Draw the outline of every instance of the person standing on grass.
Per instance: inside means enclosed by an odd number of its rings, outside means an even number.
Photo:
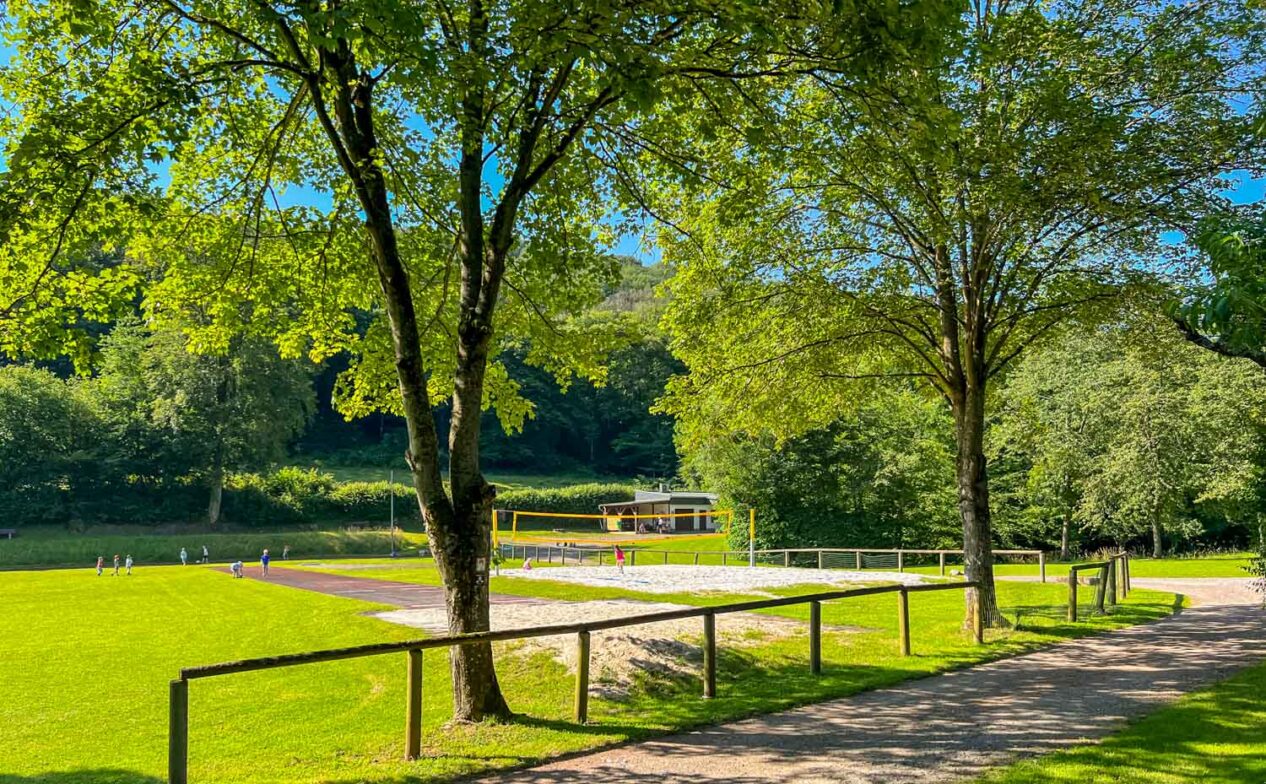
[[[117,553],[113,557],[113,571],[112,576],[118,576],[120,567],[120,557]]]
[[[621,575],[624,573],[625,557],[625,553],[617,543],[614,547],[614,552],[616,564]]]
[[[202,547],[202,563],[206,564],[209,563],[209,552],[208,547],[204,544]]]
[[[282,553],[283,560],[288,560],[288,556],[290,549],[288,544],[284,544],[283,547],[283,555]]]
[[[127,553],[125,560],[125,567],[127,576],[132,576],[133,560],[131,555]]]
[[[260,560],[262,571],[262,576],[267,577],[269,573],[269,569],[270,557],[268,549],[264,549],[261,556]]]
[[[180,559],[182,566],[187,565],[188,555],[186,548],[182,547],[180,551]]]
[[[103,556],[98,556],[96,563],[96,572],[97,576],[102,576],[103,572],[104,558]]]

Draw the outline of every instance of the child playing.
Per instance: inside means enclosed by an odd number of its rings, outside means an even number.
[[[624,572],[625,554],[618,544],[614,546],[614,550],[615,558],[619,573],[622,575]]]
[[[244,578],[243,570],[244,566],[242,560],[237,560],[231,564],[231,571],[235,579],[236,578]]]
[[[530,570],[533,568],[531,558],[525,558],[522,567],[525,570]]]
[[[264,554],[259,557],[259,565],[266,578],[268,575],[268,563],[270,559],[268,556],[268,550],[264,550]]]
[[[102,576],[103,572],[103,568],[104,560],[103,556],[99,556],[96,562],[96,572],[97,576]]]
[[[182,547],[180,551],[180,560],[183,565],[187,565],[188,555],[186,548]]]
[[[120,567],[120,556],[116,553],[113,557],[113,572],[112,576],[118,576]]]
[[[133,560],[132,556],[128,554],[125,559],[125,567],[127,576],[132,576]]]

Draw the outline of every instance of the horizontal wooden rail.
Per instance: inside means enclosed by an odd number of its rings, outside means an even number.
[[[590,636],[593,632],[688,618],[704,618],[703,697],[716,696],[716,616],[809,604],[810,672],[821,672],[821,602],[897,592],[899,601],[898,635],[900,653],[911,655],[908,594],[937,591],[977,589],[980,583],[966,581],[912,585],[884,585],[733,603],[708,607],[694,607],[577,623],[462,634],[249,659],[182,668],[178,679],[171,681],[169,695],[169,784],[187,784],[188,744],[188,683],[192,680],[242,673],[404,652],[408,654],[405,757],[413,760],[420,754],[422,667],[422,652],[427,649],[565,635],[576,635],[578,659],[576,689],[573,710],[576,722],[584,724],[587,719]],[[977,643],[983,642],[979,623],[973,632]]]
[[[1067,616],[1068,620],[1074,622],[1078,620],[1078,571],[1099,571],[1099,576],[1092,614],[1101,615],[1106,612],[1105,602],[1116,605],[1119,585],[1122,599],[1128,594],[1129,574],[1129,554],[1124,552],[1108,556],[1108,560],[1070,565],[1067,578],[1068,588],[1068,605]],[[1118,569],[1121,576],[1118,581],[1117,576]]]

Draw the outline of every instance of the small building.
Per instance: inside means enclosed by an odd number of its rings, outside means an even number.
[[[663,516],[669,530],[676,531],[716,531],[719,527],[717,516],[713,514],[718,498],[716,494],[697,491],[649,491],[637,490],[633,501],[615,502],[599,505],[602,514],[606,517],[604,528],[609,531],[656,531],[660,522],[658,516]]]

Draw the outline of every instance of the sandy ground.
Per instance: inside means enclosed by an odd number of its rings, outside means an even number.
[[[864,583],[900,583],[910,585],[928,582],[923,576],[909,573],[773,567],[668,565],[626,566],[622,574],[614,565],[502,570],[501,576],[519,579],[535,579],[623,589],[655,594],[690,592],[754,593],[765,589],[815,584],[842,587]]]
[[[831,782],[922,784],[975,780],[985,768],[1097,739],[1121,729],[1128,720],[1155,710],[1184,693],[1231,675],[1234,671],[1266,660],[1266,612],[1239,580],[1139,580],[1133,586],[1181,591],[1202,604],[1159,622],[1127,628],[1054,646],[1032,653],[821,704],[594,753],[486,780],[538,784],[601,784],[634,781],[644,784]]]
[[[625,697],[640,674],[665,677],[698,677],[701,665],[702,618],[691,618],[592,633],[591,640],[591,693],[613,700]],[[529,605],[491,605],[491,626],[495,630],[580,622],[682,609],[686,605],[613,600],[580,602],[547,602]],[[757,645],[778,638],[807,634],[805,624],[791,619],[738,612],[717,617],[718,644],[730,649]],[[574,671],[576,666],[576,641],[574,635],[536,638],[507,644],[506,649],[529,654],[543,650]],[[412,608],[377,613],[373,616],[394,623],[426,629],[444,624],[444,608]],[[842,632],[842,627],[826,627],[823,631]]]

